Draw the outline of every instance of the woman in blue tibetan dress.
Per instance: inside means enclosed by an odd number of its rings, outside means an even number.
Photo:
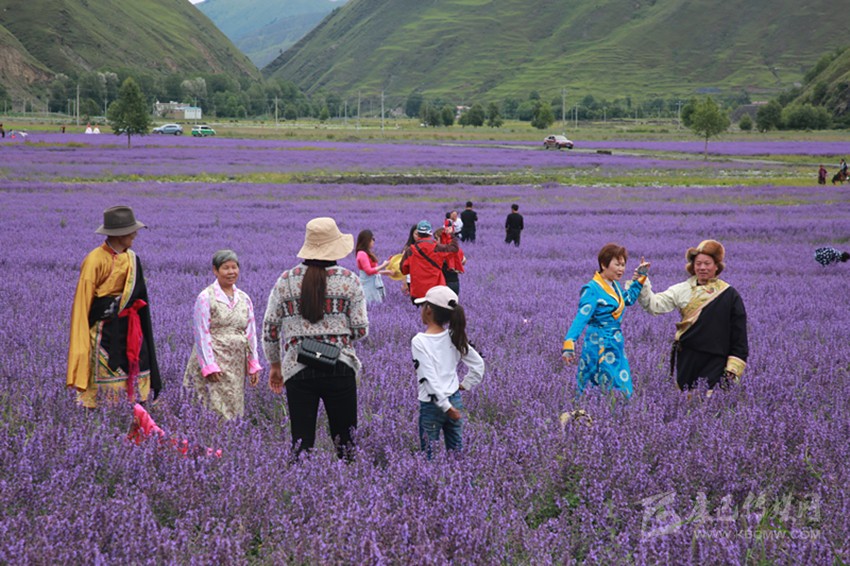
[[[632,395],[633,389],[629,364],[625,353],[621,322],[625,307],[635,303],[645,281],[648,264],[643,262],[636,273],[636,279],[630,282],[624,291],[618,282],[623,276],[627,259],[627,249],[615,244],[606,244],[598,254],[599,270],[590,281],[582,287],[578,311],[565,337],[561,355],[568,365],[576,360],[576,341],[587,327],[585,342],[578,364],[577,385],[577,396],[581,395],[589,384],[609,390],[613,389],[623,392],[627,398]]]

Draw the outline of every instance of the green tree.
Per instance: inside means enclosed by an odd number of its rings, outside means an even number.
[[[330,112],[327,104],[322,107],[322,108],[318,117],[321,122],[323,122],[327,121],[330,117]]]
[[[478,127],[483,126],[486,119],[486,113],[483,106],[479,103],[474,103],[469,110],[468,110],[463,114],[464,122],[463,124]]]
[[[455,109],[448,105],[444,105],[440,111],[441,117],[441,121],[444,126],[453,126],[455,119]]]
[[[795,104],[785,107],[782,112],[782,122],[785,129],[804,130],[817,130],[829,128],[830,122],[830,117],[828,111],[822,107],[815,107],[808,103],[804,104]]]
[[[692,122],[692,117],[695,110],[698,104],[698,100],[695,98],[692,98],[681,108],[680,115],[681,124],[690,129]]]
[[[499,111],[499,106],[495,103],[491,102],[488,106],[487,113],[487,126],[494,128],[498,128],[502,126],[503,120]]]
[[[531,124],[534,127],[541,130],[548,128],[554,123],[555,119],[551,105],[546,102],[541,102],[540,104],[536,105]]]
[[[107,121],[116,135],[127,134],[128,149],[131,145],[131,135],[146,135],[150,128],[152,121],[147,103],[138,85],[132,78],[128,77],[123,83],[119,90],[118,97],[108,108]]]
[[[730,125],[730,120],[727,114],[720,109],[710,96],[697,104],[692,116],[690,129],[697,135],[705,139],[704,153],[704,157],[707,161],[707,154],[708,142],[711,137],[714,137],[727,130]]]
[[[749,114],[743,114],[739,121],[738,125],[741,131],[751,131],[753,127],[753,121]]]
[[[408,117],[412,118],[420,115],[420,113],[424,100],[423,96],[420,92],[414,91],[408,97],[405,104],[405,113]]]
[[[772,100],[767,104],[760,107],[757,112],[756,119],[756,125],[759,131],[764,132],[774,129],[779,129],[782,125],[782,106],[777,100]]]

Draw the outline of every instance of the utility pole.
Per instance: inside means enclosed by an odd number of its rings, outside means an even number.
[[[80,124],[80,114],[79,110],[80,100],[80,86],[78,81],[76,89],[76,103],[75,107],[76,115],[76,125],[79,126]]]
[[[382,89],[381,96],[381,132],[383,136],[384,130],[384,114],[385,116],[384,107],[384,92]]]
[[[565,132],[566,125],[565,118],[565,106],[566,92],[566,88],[562,86],[562,129],[564,134]]]
[[[681,113],[682,101],[678,99],[677,104],[678,107],[677,112],[677,129],[681,129]]]
[[[577,130],[577,126],[578,118],[577,114],[578,108],[578,104],[576,103],[574,111],[574,129]]]
[[[356,126],[359,131],[360,128],[360,120],[361,98],[361,94],[359,89],[358,91],[357,113],[357,126]]]
[[[276,95],[274,100],[275,104],[275,126],[277,129],[278,125],[278,98]]]

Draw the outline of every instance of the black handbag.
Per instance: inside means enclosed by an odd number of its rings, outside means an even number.
[[[304,338],[299,344],[297,352],[297,362],[312,368],[319,369],[329,370],[334,368],[340,356],[341,350],[338,346],[319,341],[312,338]]]

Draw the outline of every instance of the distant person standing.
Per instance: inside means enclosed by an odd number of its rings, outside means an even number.
[[[520,243],[521,232],[524,228],[523,216],[518,213],[518,204],[511,204],[511,213],[507,215],[505,224],[506,234],[505,244],[513,242],[515,246],[519,247]]]
[[[448,243],[438,243],[433,237],[431,224],[426,220],[422,220],[417,225],[413,243],[404,253],[401,263],[401,273],[410,276],[409,293],[412,300],[424,297],[428,290],[436,286],[445,286],[445,277],[442,270],[444,261],[451,255],[459,251],[459,247],[453,232]]]
[[[6,133],[2,123],[0,123],[0,137],[5,138]]]
[[[842,175],[843,178],[846,179],[848,175],[848,165],[845,160],[846,159],[841,158],[839,166],[839,171]]]
[[[460,234],[460,239],[465,242],[475,242],[476,232],[476,223],[478,219],[477,212],[473,210],[473,204],[471,201],[467,201],[465,210],[460,213],[460,219],[462,222],[462,228]]]
[[[461,233],[463,226],[463,222],[456,210],[450,211],[450,218],[453,224],[454,232],[459,235]]]
[[[818,173],[818,184],[823,185],[827,184],[826,183],[827,175],[828,174],[826,169],[821,163]]]

